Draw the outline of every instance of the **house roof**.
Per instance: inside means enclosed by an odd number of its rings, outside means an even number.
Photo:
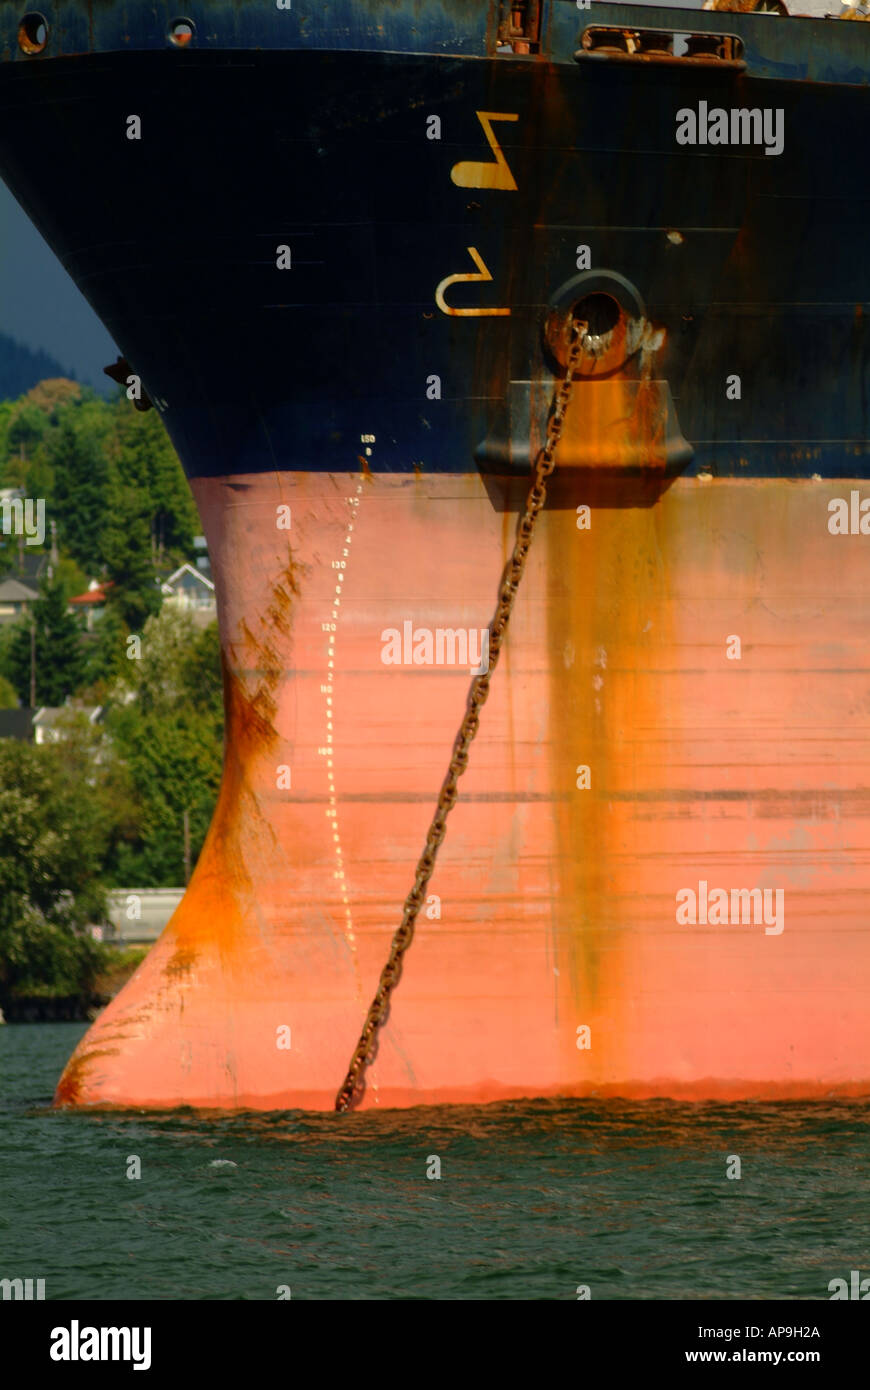
[[[11,602],[34,601],[38,599],[38,592],[23,584],[19,580],[12,578],[6,578],[0,582],[0,602]]]
[[[32,720],[33,712],[30,708],[0,709],[0,738],[12,738],[27,741],[32,740]]]
[[[97,723],[102,711],[102,706],[73,706],[67,705],[59,707],[41,707],[33,714],[32,725],[47,728],[53,727],[61,715],[68,715],[72,712],[86,715],[90,723]]]
[[[49,552],[37,551],[25,547],[22,554],[20,549],[16,547],[15,552],[15,562],[10,572],[10,576],[26,583],[37,583],[45,572],[51,558]],[[8,539],[4,538],[8,545]]]
[[[190,576],[210,591],[214,591],[215,586],[212,580],[186,562],[173,572],[161,586],[163,594],[171,594],[178,584],[182,576]]]
[[[113,581],[109,581],[103,584],[98,584],[84,593],[73,597],[68,600],[68,604],[82,606],[91,604],[96,605],[107,603],[107,591],[113,587]]]

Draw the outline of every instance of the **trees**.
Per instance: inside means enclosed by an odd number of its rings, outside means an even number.
[[[190,694],[192,707],[206,714],[223,728],[223,705],[224,697],[220,641],[218,625],[215,620],[195,635],[185,650],[183,670],[183,685]]]
[[[211,629],[216,629],[216,623],[207,628],[208,637],[197,628],[191,614],[166,605],[159,615],[148,620],[143,629],[141,659],[125,662],[123,684],[136,701],[137,708],[145,714],[154,712],[167,717],[191,702],[198,704],[202,695],[197,683],[201,673],[196,667],[197,658],[204,644],[212,645]]]
[[[5,458],[0,472],[4,485],[22,486],[28,496],[45,498],[49,522],[55,525],[60,558],[55,571],[65,579],[67,597],[86,588],[88,577],[108,584],[108,609],[97,632],[85,644],[85,659],[79,663],[74,657],[71,624],[59,620],[57,599],[37,613],[37,699],[54,703],[88,683],[110,682],[121,664],[127,633],[139,631],[162,603],[155,571],[159,564],[174,565],[193,556],[193,537],[200,527],[185,476],[157,413],[134,412],[122,391],[110,402],[72,382],[60,379],[42,382],[16,402],[0,403],[0,449]],[[30,619],[17,626],[12,655],[2,641],[0,672],[12,681],[20,699],[29,704],[30,668]],[[15,564],[19,548],[8,542],[0,545],[0,573]],[[48,621],[53,628],[50,665],[56,668],[51,676],[43,660],[44,630]]]
[[[125,683],[133,699],[114,706],[107,721],[115,752],[127,768],[140,822],[136,832],[119,845],[112,867],[113,878],[146,886],[163,886],[183,882],[183,815],[188,811],[194,860],[198,854],[210,821],[220,781],[222,766],[223,707],[217,624],[200,632],[189,615],[165,608],[157,618],[148,619],[143,633],[141,660],[129,662]]]
[[[31,497],[44,497],[50,517],[56,521],[59,546],[96,577],[102,577],[106,558],[103,549],[104,536],[110,536],[117,569],[118,506],[125,524],[133,517],[145,524],[152,564],[173,566],[193,556],[193,537],[199,530],[197,514],[183,471],[157,412],[135,412],[120,389],[116,398],[107,402],[75,383],[60,379],[41,382],[18,401],[0,403],[0,479],[3,485],[22,487]]]
[[[105,909],[99,871],[108,838],[108,820],[104,801],[98,796],[81,795],[81,748],[72,729],[68,743],[38,747],[11,740],[0,741],[0,1002],[11,995],[53,994],[66,995],[88,992],[104,955],[84,929],[88,921],[99,921]]]
[[[59,423],[46,448],[54,473],[54,500],[57,512],[58,539],[63,549],[87,571],[102,557],[102,539],[106,524],[110,481],[109,465],[100,435],[90,427],[95,411],[81,417],[74,403],[61,410]]]
[[[109,403],[69,381],[42,382],[18,402],[0,404],[0,476],[4,485],[22,487],[30,497],[45,497],[48,521],[55,520],[59,556],[30,613],[14,625],[0,627],[0,704],[30,703],[32,643],[38,705],[58,706],[82,692],[108,710],[104,726],[72,725],[62,743],[37,747],[0,739],[0,993],[76,994],[92,978],[102,953],[82,927],[100,918],[101,885],[169,886],[183,880],[183,817],[188,812],[194,857],[204,841],[221,777],[223,712],[219,647],[216,624],[202,632],[189,616],[167,607],[157,616],[160,598],[154,570],[191,558],[198,519],[186,481],[157,413],[136,413],[122,395]],[[68,598],[85,590],[90,577],[108,585],[106,609],[87,635],[80,617],[67,612]],[[130,631],[142,635],[142,660],[127,660]],[[0,559],[15,558],[15,546],[6,546]]]
[[[123,675],[126,664],[126,646],[127,628],[116,605],[108,608],[100,619],[89,642],[86,654],[86,678],[87,685],[96,703],[104,703],[113,684]]]
[[[148,498],[135,487],[122,483],[116,475],[112,480],[111,499],[102,540],[102,552],[107,580],[112,586],[108,594],[109,607],[117,613],[128,630],[139,630],[147,618],[157,612],[162,601],[156,580],[148,513]]]
[[[4,402],[0,407],[0,475],[4,486],[20,487],[27,497],[43,499],[49,516],[57,523],[57,509],[54,489],[59,423],[63,410],[82,403],[83,391],[76,383],[61,378],[42,382],[16,401]]]
[[[140,412],[133,410],[122,394],[115,406],[115,446],[113,455],[116,477],[121,485],[133,486],[147,502],[146,514],[155,564],[176,564],[193,557],[193,536],[199,532],[198,518],[188,484],[162,423],[156,411]]]
[[[79,619],[67,612],[64,585],[56,578],[44,584],[40,598],[34,603],[30,614],[15,624],[6,657],[4,673],[13,685],[22,704],[30,706],[32,658],[35,666],[36,705],[59,706],[80,687],[85,674],[86,664],[81,638],[82,629]]]
[[[113,868],[113,877],[140,886],[169,886],[184,883],[183,820],[188,812],[194,864],[201,849],[212,815],[221,773],[221,745],[208,725],[192,710],[178,710],[172,719],[165,719],[155,712],[145,713],[134,705],[111,712],[110,727],[119,755],[123,757],[130,775],[134,796],[142,812],[138,834],[119,845]]]

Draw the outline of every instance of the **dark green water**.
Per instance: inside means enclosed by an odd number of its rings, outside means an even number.
[[[861,1104],[704,1105],[542,1101],[343,1116],[294,1113],[229,1117],[71,1114],[47,1110],[58,1075],[85,1026],[59,1024],[0,1027],[0,1277],[45,1278],[47,1299],[275,1299],[278,1285],[290,1285],[293,1299],[577,1299],[577,1285],[588,1284],[593,1299],[828,1299],[828,1282],[855,1269],[870,1277],[870,1108]],[[741,1180],[726,1179],[728,1155],[742,1159]],[[441,1180],[426,1179],[428,1156],[441,1157]],[[126,1178],[129,1155],[141,1158],[141,1180]]]

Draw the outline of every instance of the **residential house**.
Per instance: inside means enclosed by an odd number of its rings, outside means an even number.
[[[216,616],[215,586],[212,580],[205,574],[185,561],[161,586],[164,602],[184,611],[192,613],[198,626],[207,626]]]
[[[101,583],[96,580],[91,580],[87,591],[68,599],[68,611],[85,614],[86,629],[89,633],[95,624],[103,615],[107,601],[108,590],[112,588],[112,581]]]
[[[73,706],[68,704],[61,707],[40,707],[32,717],[34,743],[41,744],[62,741],[65,736],[64,721],[62,717],[75,713],[86,716],[90,724],[100,723],[104,715],[103,706]]]
[[[8,576],[0,580],[0,625],[14,622],[29,610],[30,605],[36,601],[39,596],[37,590],[28,586],[15,578]]]

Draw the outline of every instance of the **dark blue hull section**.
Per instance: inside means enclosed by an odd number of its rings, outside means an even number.
[[[830,85],[728,70],[344,51],[230,51],[202,46],[0,64],[0,171],[124,351],[162,413],[190,476],[285,470],[351,471],[359,467],[363,435],[378,440],[368,466],[384,471],[465,472],[477,465],[521,471],[523,456],[494,463],[485,441],[510,435],[510,382],[553,382],[541,329],[558,288],[578,276],[577,247],[588,245],[593,271],[623,277],[664,339],[655,374],[667,381],[692,458],[683,468],[723,476],[866,476],[870,462],[870,287],[866,265],[868,159],[860,139],[870,98],[850,77]],[[785,151],[772,158],[760,147],[678,147],[675,112],[700,104],[784,110]],[[516,116],[492,125],[516,189],[462,188],[450,178],[458,162],[494,160],[477,112]],[[454,307],[510,310],[499,315],[451,317],[435,301],[444,279],[476,272],[473,247],[491,279],[454,284],[442,294]],[[794,33],[863,31],[862,25],[811,25],[771,18],[753,21]],[[128,115],[141,118],[142,139],[126,139]],[[440,118],[441,139],[427,139],[428,117]],[[290,247],[292,269],[277,269],[281,246]],[[740,399],[729,399],[726,382],[740,378]],[[723,30],[740,17],[713,15]]]

